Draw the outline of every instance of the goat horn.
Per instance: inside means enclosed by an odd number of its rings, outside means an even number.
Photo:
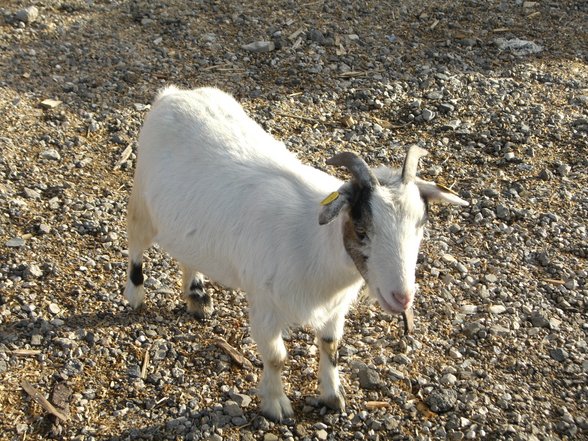
[[[402,182],[406,184],[415,180],[418,165],[418,161],[421,157],[427,155],[428,151],[416,145],[412,145],[409,149],[406,156],[403,167],[402,172]]]
[[[348,169],[352,176],[354,181],[362,188],[372,188],[379,183],[377,179],[364,160],[352,152],[342,152],[325,161],[329,165],[338,166],[342,166]]]

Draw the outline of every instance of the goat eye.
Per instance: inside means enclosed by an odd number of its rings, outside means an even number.
[[[356,227],[355,229],[355,233],[359,241],[363,241],[366,239],[367,235],[366,230],[360,227]]]

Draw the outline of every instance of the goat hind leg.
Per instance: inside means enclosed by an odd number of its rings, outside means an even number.
[[[135,187],[131,196],[128,208],[127,221],[129,257],[127,273],[128,277],[125,289],[124,294],[130,305],[135,309],[142,305],[144,301],[143,273],[142,268],[143,253],[152,243],[155,233],[152,223],[143,201],[138,195]]]

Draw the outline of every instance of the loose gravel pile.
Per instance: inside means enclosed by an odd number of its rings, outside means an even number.
[[[0,439],[5,440],[161,440],[311,440],[490,439],[543,440],[588,439],[588,231],[588,5],[581,1],[353,1],[345,0],[241,2],[209,0],[68,0],[10,0],[0,5]],[[317,349],[307,329],[293,328],[285,337],[290,356],[285,374],[296,417],[277,425],[259,415],[255,389],[262,366],[249,331],[245,293],[210,284],[217,306],[213,319],[201,323],[188,314],[180,298],[178,265],[155,246],[148,252],[146,266],[147,308],[133,312],[122,298],[126,263],[125,209],[132,182],[138,130],[158,88],[171,83],[186,87],[215,85],[234,94],[254,118],[305,161],[327,171],[324,160],[342,149],[358,152],[372,165],[399,166],[407,145],[417,143],[431,152],[421,163],[421,175],[450,187],[472,203],[468,208],[434,207],[419,261],[415,335],[403,337],[402,322],[362,297],[350,312],[340,352],[340,368],[347,395],[347,411],[334,414],[317,403]],[[253,367],[239,367],[217,341],[220,337],[241,353]],[[29,385],[54,406],[40,405]]]

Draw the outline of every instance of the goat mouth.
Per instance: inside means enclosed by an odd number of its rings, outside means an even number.
[[[383,309],[387,312],[392,313],[403,313],[405,309],[404,306],[394,299],[391,299],[391,301],[387,301],[382,294],[378,287],[376,290],[376,295],[378,302]]]

